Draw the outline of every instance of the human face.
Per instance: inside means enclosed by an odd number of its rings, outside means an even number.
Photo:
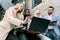
[[[26,15],[30,15],[30,11],[28,10],[26,10]]]
[[[51,15],[53,12],[54,11],[53,8],[48,8],[48,15]]]
[[[40,16],[40,12],[38,12],[37,11],[36,16]]]
[[[21,5],[18,5],[18,9],[16,10],[21,11],[23,8],[23,4],[19,4]]]

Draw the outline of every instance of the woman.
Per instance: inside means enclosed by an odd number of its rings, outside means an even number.
[[[27,8],[24,12],[24,19],[28,16],[30,15],[30,10],[28,9]]]
[[[28,10],[27,8],[24,12],[24,21],[26,17],[31,17],[30,12],[29,8]],[[22,25],[26,27],[27,27],[27,24]]]
[[[28,23],[28,18],[27,18],[23,21],[16,18],[16,13],[17,11],[21,11],[23,9],[23,5],[25,4],[22,3],[18,3],[18,4],[12,7],[11,7],[6,11],[3,19],[0,23],[0,40],[5,40],[8,34],[11,30],[12,29],[13,29],[15,25],[18,26],[20,26],[24,24]]]

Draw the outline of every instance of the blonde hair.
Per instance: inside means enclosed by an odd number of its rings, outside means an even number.
[[[36,17],[38,16],[35,14],[39,12],[40,14],[39,18],[41,18],[41,15],[40,10],[37,10],[34,14],[35,18]]]
[[[25,4],[24,0],[23,2],[17,3],[14,7],[16,10],[18,6],[22,4],[24,5]]]

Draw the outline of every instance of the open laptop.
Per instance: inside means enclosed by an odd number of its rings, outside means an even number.
[[[33,17],[29,26],[29,30],[28,31],[32,33],[38,32],[37,31],[41,33],[45,33],[46,29],[47,29],[50,22],[50,20],[45,19],[41,18]]]

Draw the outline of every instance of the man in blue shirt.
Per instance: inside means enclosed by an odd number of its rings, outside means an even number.
[[[60,18],[54,13],[54,7],[50,6],[49,5],[48,12],[48,16],[47,14],[44,18],[49,20],[52,21],[56,21],[56,23],[53,23],[56,25],[52,26],[48,26],[48,30],[46,32],[46,36],[52,39],[53,40],[60,40],[60,36],[59,27],[58,23],[60,22]]]

